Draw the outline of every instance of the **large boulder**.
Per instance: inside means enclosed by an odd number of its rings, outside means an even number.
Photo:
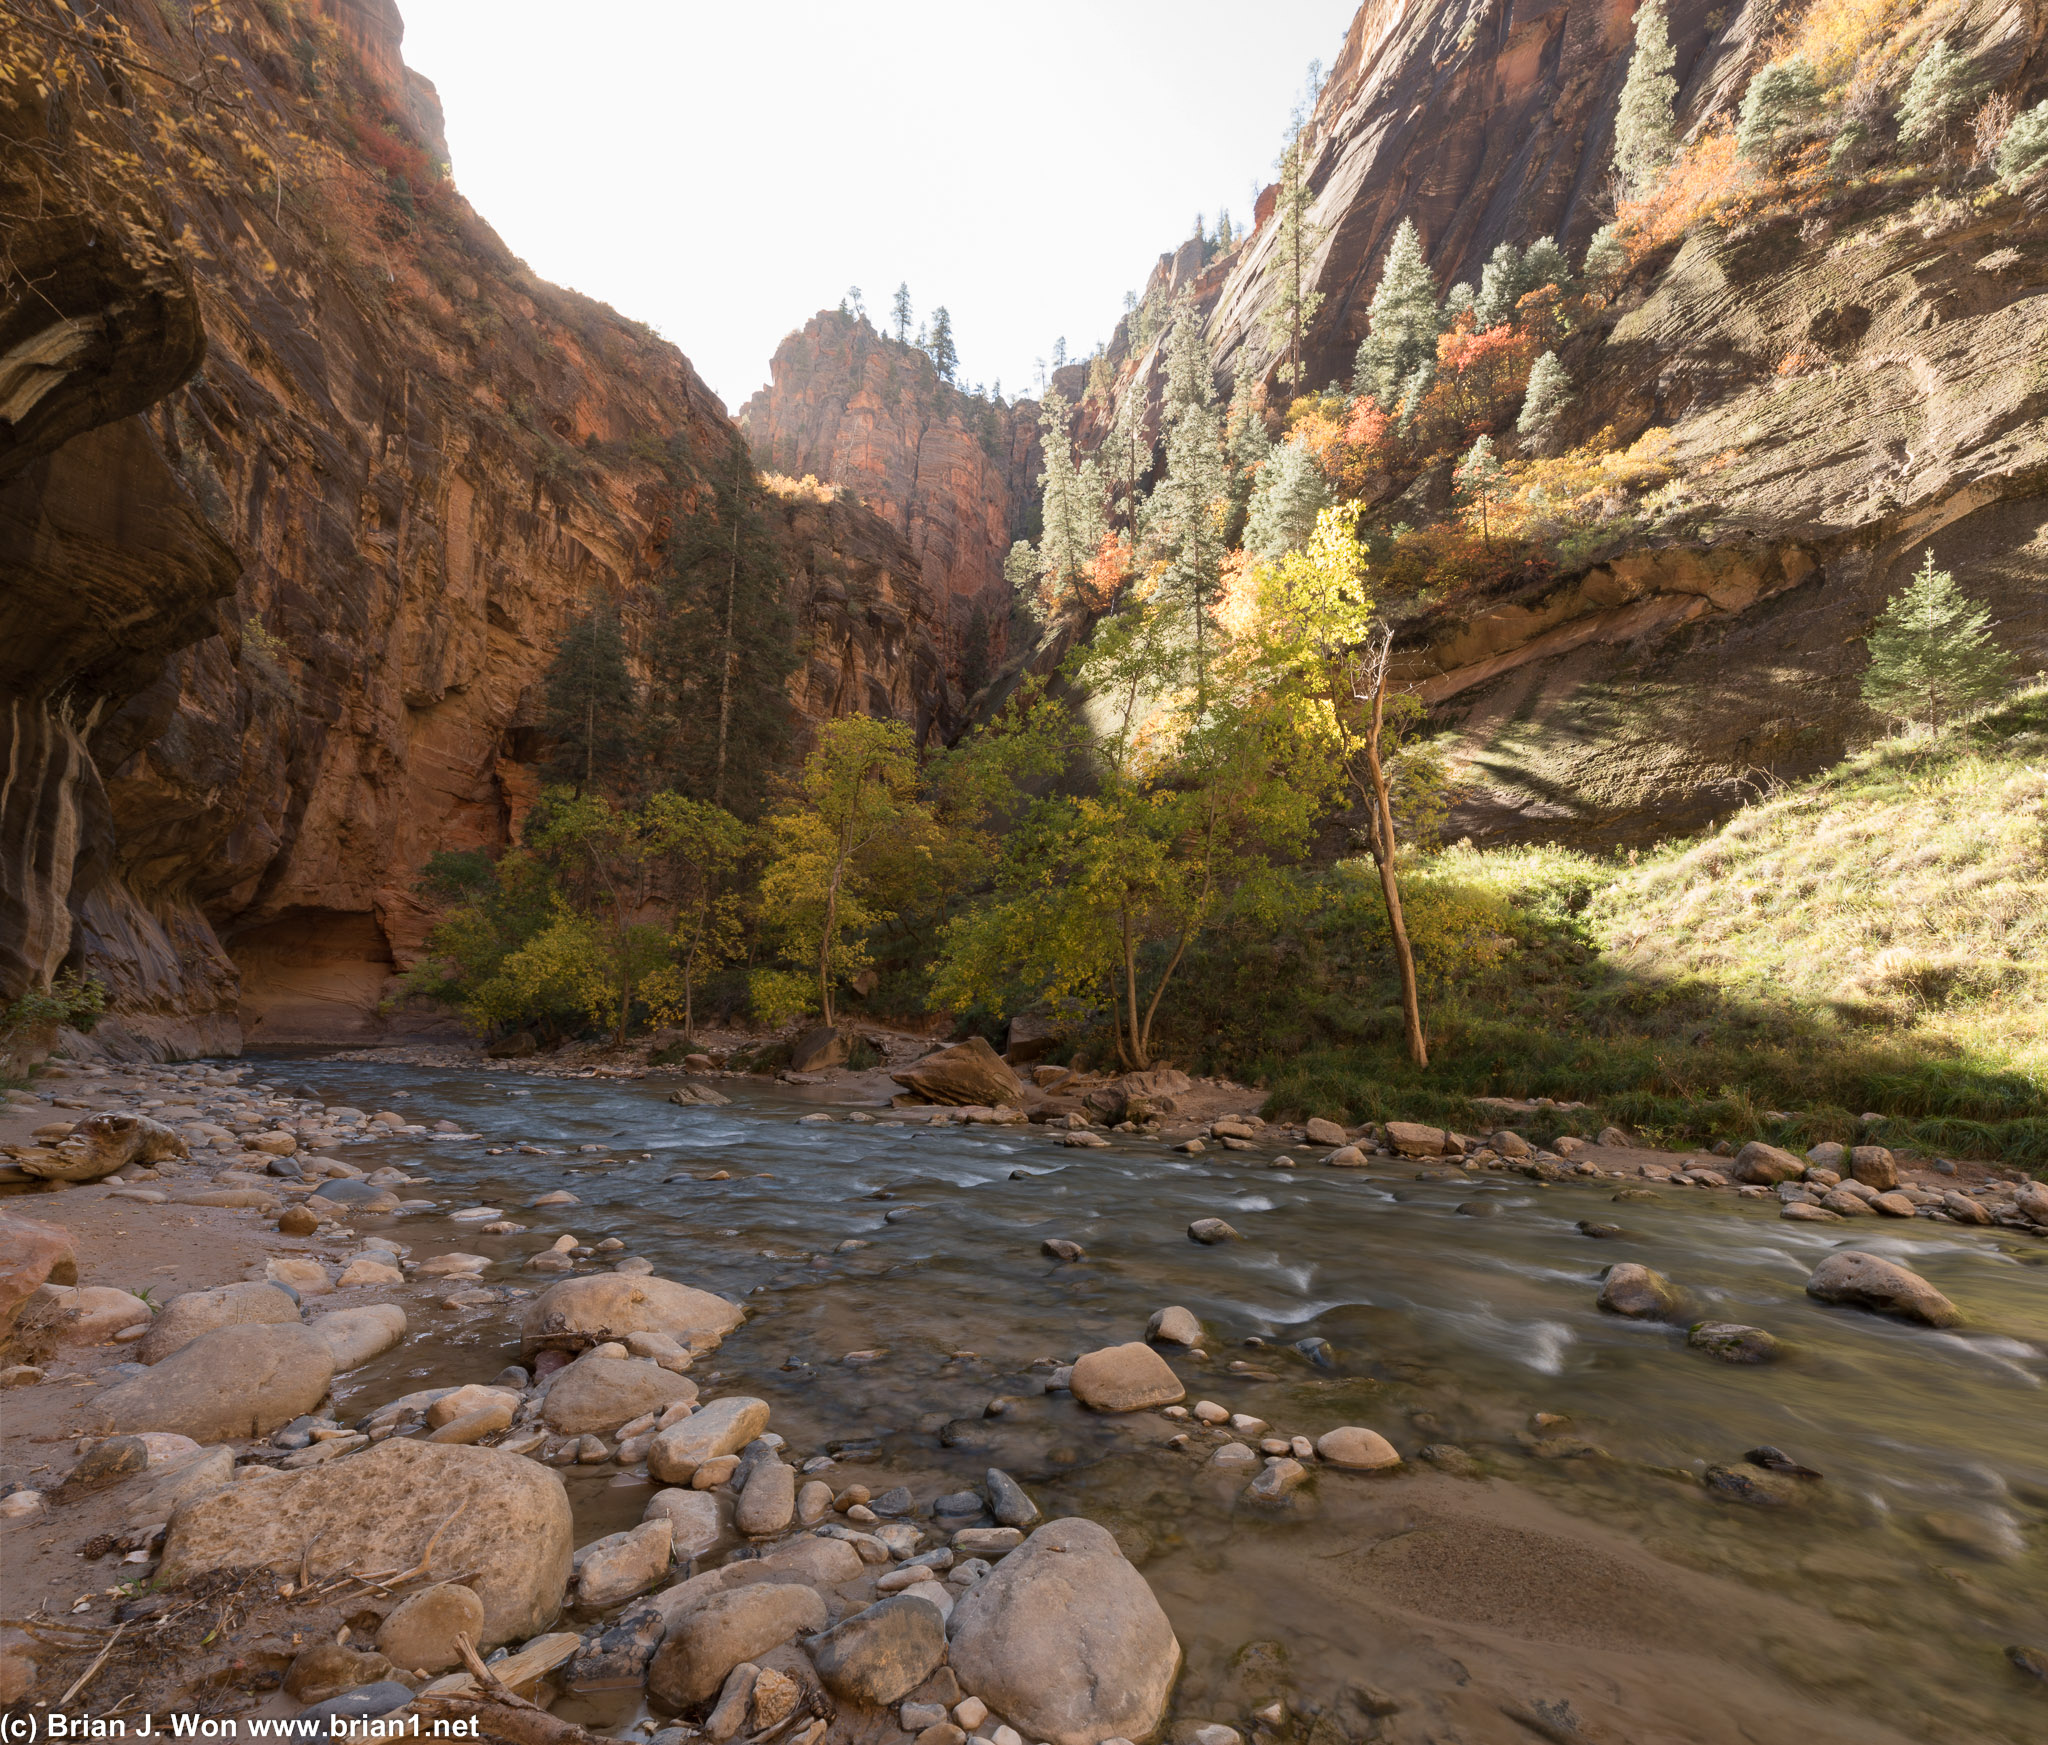
[[[183,1506],[171,1519],[158,1579],[166,1587],[216,1569],[267,1567],[298,1580],[301,1564],[314,1582],[347,1571],[410,1571],[426,1560],[426,1576],[463,1580],[484,1605],[480,1647],[526,1638],[546,1629],[558,1613],[571,1570],[572,1521],[561,1477],[537,1462],[489,1449],[393,1439],[347,1458],[268,1479],[247,1480]]]
[[[770,1412],[767,1402],[748,1396],[730,1396],[714,1402],[657,1434],[647,1451],[646,1462],[651,1476],[668,1484],[687,1484],[705,1462],[739,1451],[767,1428]]]
[[[824,1601],[812,1588],[792,1583],[767,1582],[715,1591],[671,1617],[666,1637],[649,1668],[648,1691],[655,1704],[674,1713],[696,1709],[712,1701],[734,1666],[754,1660],[793,1638],[822,1631],[828,1621]]]
[[[48,1222],[0,1212],[0,1346],[11,1335],[25,1302],[45,1283],[69,1287],[77,1283],[76,1251],[70,1231]]]
[[[1408,1157],[1431,1157],[1461,1150],[1445,1129],[1416,1123],[1388,1121],[1385,1128],[1388,1144],[1397,1154]]]
[[[801,1072],[811,1072],[845,1064],[850,1057],[851,1041],[843,1031],[833,1026],[816,1026],[801,1033],[791,1046],[790,1069]]]
[[[25,1155],[19,1163],[26,1173],[46,1179],[80,1182],[96,1181],[132,1163],[149,1163],[190,1156],[185,1141],[175,1130],[148,1116],[104,1111],[85,1118],[74,1126],[71,1134],[55,1146]]]
[[[1635,1263],[1620,1263],[1607,1269],[1598,1298],[1598,1308],[1625,1317],[1644,1319],[1668,1319],[1677,1314],[1683,1304],[1682,1293],[1660,1274],[1648,1267]]]
[[[1852,1176],[1855,1180],[1882,1193],[1894,1190],[1901,1184],[1895,1156],[1888,1148],[1877,1145],[1858,1145],[1849,1152]]]
[[[204,1335],[228,1326],[297,1323],[300,1318],[300,1306],[290,1293],[269,1281],[249,1281],[177,1295],[163,1308],[138,1346],[137,1355],[142,1363],[155,1365]]]
[[[529,1305],[521,1323],[522,1351],[528,1358],[544,1348],[578,1350],[609,1341],[624,1341],[632,1332],[664,1332],[699,1355],[711,1350],[744,1319],[741,1309],[721,1297],[652,1275],[612,1273],[565,1279],[549,1288]]]
[[[333,1357],[336,1374],[352,1370],[402,1343],[409,1328],[404,1310],[395,1304],[377,1304],[329,1313],[311,1324],[314,1332],[326,1342]]]
[[[1851,1305],[1943,1328],[1960,1325],[1964,1318],[1956,1306],[1931,1284],[1905,1267],[1864,1252],[1847,1250],[1827,1256],[1816,1268],[1805,1286],[1808,1295],[1825,1302]]]
[[[650,1411],[659,1412],[678,1400],[695,1401],[699,1389],[689,1377],[674,1374],[648,1359],[586,1356],[552,1376],[542,1412],[548,1426],[563,1435],[610,1434],[629,1421]]]
[[[1185,1397],[1185,1388],[1169,1364],[1146,1343],[1134,1342],[1083,1354],[1074,1365],[1069,1385],[1076,1400],[1097,1411],[1120,1412],[1174,1404]]]
[[[203,1335],[145,1372],[103,1391],[84,1408],[88,1427],[101,1434],[168,1430],[204,1443],[261,1437],[320,1406],[335,1371],[330,1346],[314,1330],[295,1323],[228,1326]]]
[[[928,1102],[958,1106],[1021,1106],[1024,1091],[1016,1074],[983,1038],[976,1036],[963,1043],[931,1053],[906,1070],[891,1074],[895,1081]]]
[[[842,1700],[875,1708],[896,1704],[926,1680],[947,1658],[945,1619],[937,1608],[905,1593],[888,1597],[849,1617],[805,1645],[823,1683]]]
[[[1737,1152],[1732,1165],[1732,1173],[1737,1181],[1754,1185],[1775,1186],[1780,1182],[1799,1179],[1808,1168],[1808,1164],[1786,1151],[1759,1141],[1753,1141],[1746,1144]]]
[[[1066,1518],[1043,1525],[957,1602],[952,1619],[951,1663],[959,1682],[1029,1738],[1055,1745],[1096,1745],[1108,1738],[1146,1740],[1159,1726],[1182,1656],[1169,1621],[1141,1575],[1123,1558],[1110,1531],[1085,1519]]]

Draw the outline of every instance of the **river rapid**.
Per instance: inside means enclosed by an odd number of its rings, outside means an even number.
[[[662,1274],[742,1301],[749,1319],[694,1372],[706,1391],[758,1394],[798,1458],[835,1453],[834,1481],[909,1485],[922,1504],[1005,1467],[1050,1515],[1083,1514],[1110,1526],[1167,1608],[1188,1655],[1174,1714],[1246,1728],[1275,1696],[1291,1702],[1290,1735],[1314,1740],[2037,1741],[2048,1737],[2048,1689],[2007,1661],[2007,1645],[2048,1646],[2048,1243],[1924,1222],[1843,1228],[1782,1223],[1773,1205],[1677,1188],[1613,1205],[1611,1183],[1541,1185],[1382,1162],[1358,1171],[1267,1168],[1272,1149],[1184,1158],[1143,1137],[1083,1151],[1030,1128],[800,1122],[833,1093],[719,1078],[729,1108],[672,1107],[668,1081],[579,1080],[274,1056],[256,1063],[273,1083],[326,1101],[459,1121],[477,1140],[353,1144],[349,1162],[405,1167],[443,1211],[358,1224],[410,1244],[414,1260],[458,1248],[500,1259],[488,1282],[545,1288],[520,1262],[568,1230],[587,1243],[617,1236]],[[1294,1436],[1359,1423],[1390,1437],[1409,1463],[1386,1477],[1325,1470],[1287,1509],[1259,1511],[1207,1457],[1225,1437],[1151,1413],[1097,1417],[1045,1382],[1081,1351],[1141,1338],[1154,1310],[1177,1302],[1207,1328],[1206,1359],[1171,1356],[1189,1391]],[[338,1387],[346,1417],[419,1386],[485,1380],[517,1357],[517,1305],[447,1310],[427,1295],[413,1314],[415,1338]],[[1685,1346],[1682,1329],[1620,1320],[1594,1307],[1601,1269],[1621,1259],[1647,1263],[1690,1292],[1698,1316],[1766,1327],[1788,1348],[1780,1363],[1731,1367]],[[1801,1286],[1820,1257],[1853,1246],[1912,1266],[1959,1304],[1969,1326],[1942,1333],[1807,1299]],[[1819,1472],[1789,1508],[1730,1502],[1701,1487],[1700,1473],[1766,1443]],[[581,1541],[636,1521],[650,1491],[602,1469],[567,1471]],[[487,1237],[443,1214],[476,1203],[501,1207],[525,1232]],[[1201,1216],[1225,1217],[1246,1239],[1204,1248],[1184,1233]],[[1465,1476],[1416,1457],[1446,1443],[1471,1457]],[[1081,1243],[1088,1258],[1068,1265],[1040,1253],[1049,1236]],[[533,1196],[565,1187],[581,1204],[524,1210]],[[1622,1225],[1620,1239],[1589,1240],[1582,1218]]]

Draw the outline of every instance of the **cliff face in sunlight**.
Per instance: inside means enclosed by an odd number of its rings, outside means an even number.
[[[1796,209],[1698,224],[1654,249],[1556,345],[1574,388],[1560,440],[1621,451],[1656,430],[1663,492],[1655,525],[1539,582],[1451,599],[1403,618],[1398,669],[1453,727],[1469,790],[1453,832],[1605,843],[1649,840],[1703,824],[1766,782],[1827,765],[1870,724],[1857,699],[1864,629],[1928,547],[1993,614],[2022,671],[2048,661],[2048,253],[2048,190],[1944,192],[1930,175],[1843,177]],[[1577,264],[1593,231],[1610,217],[1614,111],[1634,42],[1630,0],[1466,7],[1369,0],[1355,19],[1305,134],[1313,220],[1322,234],[1309,279],[1325,300],[1304,335],[1305,384],[1348,383],[1389,243],[1403,220],[1415,222],[1441,291],[1479,275],[1496,245],[1554,238]],[[1193,297],[1225,382],[1273,382],[1280,352],[1265,330],[1281,271],[1269,189],[1254,232],[1221,261],[1163,257],[1155,282]],[[1726,128],[1769,44],[1804,9],[1673,0],[1669,12],[1686,136]],[[1908,26],[1936,25],[2021,109],[2048,95],[2048,8],[2038,0],[1973,0],[1950,14],[1909,14]],[[1126,323],[1109,351],[1124,393],[1158,396],[1161,343]],[[1417,522],[1448,512],[1447,462],[1384,516]]]
[[[119,0],[107,16],[122,35],[70,42],[71,16],[50,8],[53,52],[73,54],[67,100],[41,104],[17,80],[0,108],[6,303],[0,307],[0,758],[0,1003],[69,962],[106,982],[113,1002],[97,1038],[118,1051],[193,1052],[262,1041],[375,1034],[387,979],[416,955],[429,922],[412,886],[433,851],[499,843],[532,776],[514,760],[562,625],[603,597],[640,626],[676,519],[699,510],[696,471],[734,438],[732,425],[681,354],[640,325],[529,274],[449,184],[433,86],[402,65],[398,12],[385,0],[226,6],[221,31],[174,38],[154,6]],[[789,526],[792,588],[802,623],[842,683],[799,677],[799,706],[884,706],[927,729],[955,719],[938,646],[950,633],[901,537],[849,503],[830,527]],[[196,110],[170,78],[193,74],[203,50],[228,101]]]
[[[1012,541],[1034,530],[1040,462],[1036,405],[1028,401],[998,406],[940,382],[929,358],[916,348],[885,338],[863,319],[824,310],[782,341],[771,364],[772,381],[738,413],[758,466],[797,479],[807,475],[845,489],[904,537],[946,626],[945,651],[949,676],[971,694],[1007,654],[1010,602],[1002,567]]]

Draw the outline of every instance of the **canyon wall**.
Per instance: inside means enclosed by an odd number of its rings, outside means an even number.
[[[997,404],[942,382],[924,351],[881,335],[864,317],[824,310],[784,339],[771,362],[771,380],[737,416],[762,470],[799,479],[807,475],[842,488],[904,537],[945,623],[944,655],[951,675],[971,694],[1009,653],[1011,599],[1002,572],[1012,541],[1035,534],[1040,456],[1037,408],[1032,401]]]
[[[1710,222],[1638,263],[1618,296],[1558,345],[1575,393],[1561,432],[1568,442],[1626,446],[1652,429],[1670,432],[1657,515],[1593,569],[1418,613],[1402,625],[1398,667],[1450,729],[1467,786],[1452,828],[1478,836],[1627,844],[1697,827],[1770,782],[1829,764],[1875,725],[1858,701],[1863,632],[1928,547],[1993,614],[2021,672],[2048,660],[2048,189],[1945,201],[1851,177],[1792,216],[1726,226]],[[1614,111],[1633,45],[1632,0],[1517,0],[1480,9],[1371,0],[1357,13],[1303,138],[1319,245],[1310,276],[1324,300],[1304,334],[1307,382],[1349,381],[1388,243],[1403,220],[1415,222],[1441,289],[1478,276],[1495,245],[1553,237],[1575,259],[1610,213]],[[1160,265],[1195,301],[1224,382],[1272,380],[1279,353],[1264,327],[1279,285],[1270,189],[1254,232],[1222,262]],[[1784,19],[1768,0],[1727,7],[1671,0],[1683,130],[1726,124]],[[1942,20],[1952,41],[2022,108],[2048,95],[2048,7],[2039,0],[1970,0]],[[1162,368],[1156,343],[1119,390],[1156,397]]]
[[[533,777],[512,755],[539,719],[539,682],[564,623],[604,599],[640,634],[675,522],[710,503],[696,482],[735,431],[684,357],[639,323],[532,276],[449,183],[433,87],[404,67],[390,0],[227,5],[217,28],[173,37],[154,6],[122,0],[106,16],[125,36],[92,35],[53,5],[43,19],[76,77],[55,101],[4,92],[6,300],[0,307],[0,826],[0,1003],[67,963],[100,978],[112,1000],[96,1039],[115,1052],[177,1053],[386,1033],[378,1003],[431,924],[413,885],[433,851],[500,844]],[[939,646],[949,632],[901,535],[850,503],[824,515],[787,515],[792,598],[838,682],[799,675],[800,708],[880,708],[944,732],[958,721]],[[150,65],[189,77],[206,56],[225,103],[194,105],[172,82],[106,69]]]

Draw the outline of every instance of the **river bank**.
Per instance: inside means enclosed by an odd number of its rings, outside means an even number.
[[[2035,1651],[2048,1475],[2039,1458],[2043,1243],[2028,1226],[1956,1224],[1944,1207],[1788,1220],[1793,1200],[1759,1183],[1686,1185],[1733,1162],[1598,1146],[1512,1158],[1487,1136],[1403,1158],[1394,1129],[1325,1135],[1254,1125],[1243,1108],[1086,1125],[893,1109],[862,1074],[792,1084],[706,1074],[580,1079],[388,1054],[51,1078],[36,1125],[96,1102],[156,1103],[204,1141],[193,1159],[7,1203],[73,1233],[80,1284],[172,1291],[296,1278],[305,1326],[383,1308],[405,1316],[403,1340],[340,1372],[298,1432],[224,1438],[240,1485],[304,1484],[433,1435],[434,1390],[507,1384],[506,1421],[476,1445],[561,1487],[566,1553],[641,1527],[664,1483],[642,1441],[745,1398],[766,1410],[711,1496],[717,1536],[647,1575],[657,1596],[718,1570],[796,1559],[829,1615],[865,1613],[880,1580],[969,1596],[959,1533],[999,1530],[1005,1473],[1043,1518],[1102,1524],[1186,1653],[1160,1722],[1279,1739],[1642,1738],[1647,1717],[1670,1738],[2024,1738],[2038,1713],[2033,1681],[2003,1650]],[[91,1408],[132,1346],[66,1344],[6,1399],[0,1480],[48,1495],[7,1521],[6,1609],[110,1627],[137,1596],[104,1591],[161,1571],[155,1539],[84,1561],[147,1472],[74,1496],[54,1483],[92,1454]],[[579,1359],[584,1381],[612,1360],[695,1389],[695,1409],[662,1431],[619,1422],[572,1433],[547,1418],[560,1382],[523,1328],[549,1287],[637,1277],[679,1282],[734,1319],[707,1349]],[[284,1716],[305,1705],[281,1684],[307,1646],[379,1633],[395,1605],[374,1593],[278,1596],[284,1572],[231,1632],[236,1647],[167,1657],[221,1709]],[[641,1677],[592,1673],[637,1597],[581,1609],[564,1570],[573,1652],[549,1672],[555,1717],[643,1739],[675,1722]],[[1832,1253],[1889,1256],[1957,1304],[1963,1325],[1945,1330],[1810,1298],[1803,1284]],[[1182,1397],[1106,1412],[1077,1399],[1063,1371],[1092,1351],[1138,1346],[1166,1307],[1183,1309],[1199,1342],[1148,1346]],[[805,1544],[896,1522],[918,1537],[838,1583]],[[1900,1189],[2014,1202],[2014,1185],[1963,1165],[1953,1177],[1907,1164]],[[755,1471],[771,1456],[791,1494],[787,1529],[740,1530]],[[1774,1362],[1731,1364],[1691,1340],[1695,1320],[1766,1331]],[[1385,1439],[1400,1464],[1364,1472],[1324,1459],[1319,1444],[1347,1425]],[[898,1737],[903,1714],[826,1691],[836,1737]],[[1599,1299],[1632,1266],[1683,1296],[1639,1318]],[[337,1182],[361,1183],[300,1238],[274,1227]],[[99,1651],[89,1636],[37,1675],[47,1702]],[[252,1140],[290,1128],[300,1180],[278,1175]],[[1767,1444],[1825,1476],[1800,1479],[1743,1457]],[[827,1484],[827,1512],[799,1531],[798,1498]],[[194,1205],[203,1195],[261,1194],[273,1205]],[[733,1100],[679,1107],[666,1098],[694,1086]],[[1205,1218],[1230,1224],[1236,1239],[1190,1240]],[[853,1514],[904,1490],[906,1513]]]

